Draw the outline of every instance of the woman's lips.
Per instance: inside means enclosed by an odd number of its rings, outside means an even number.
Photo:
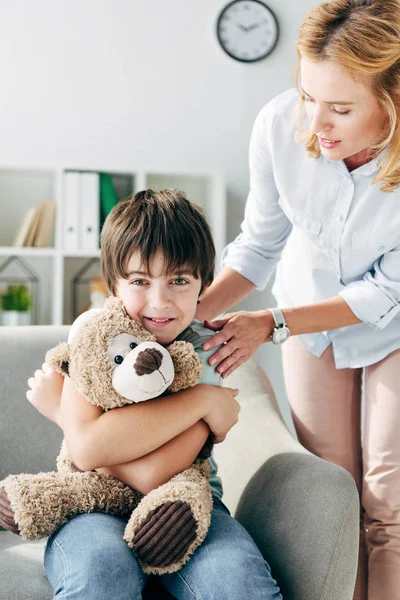
[[[337,146],[340,142],[340,140],[331,140],[326,138],[318,137],[319,142],[322,147],[326,149],[331,149]]]

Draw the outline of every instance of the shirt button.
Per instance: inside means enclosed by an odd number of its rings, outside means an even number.
[[[380,246],[379,248],[379,252],[383,253],[384,251],[385,253],[386,247],[384,246]]]
[[[332,248],[332,251],[335,255],[337,253],[337,249],[336,248]]]
[[[341,215],[339,215],[337,219],[339,221],[337,222],[342,222],[343,220],[343,216]]]

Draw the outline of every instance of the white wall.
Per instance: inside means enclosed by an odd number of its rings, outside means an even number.
[[[277,47],[266,60],[253,64],[238,63],[223,53],[216,40],[215,25],[218,13],[227,2],[218,0],[36,0],[0,0],[0,165],[26,164],[47,166],[56,164],[74,166],[96,165],[100,168],[172,170],[225,171],[229,196],[228,234],[231,239],[238,230],[246,197],[248,176],[247,157],[248,141],[254,119],[259,109],[272,97],[291,85],[291,72],[295,56],[294,45],[301,20],[309,9],[318,2],[311,0],[266,0],[279,20],[280,36]],[[285,416],[289,420],[282,380],[279,351],[269,345],[257,355],[270,376]],[[254,294],[242,306],[258,308],[275,304],[268,291]]]

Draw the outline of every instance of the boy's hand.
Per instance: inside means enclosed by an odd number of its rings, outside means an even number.
[[[225,439],[228,432],[238,421],[238,415],[240,411],[240,405],[235,399],[240,390],[226,387],[215,386],[206,386],[212,388],[214,393],[211,399],[211,409],[203,418],[208,425],[211,431],[214,435],[214,443],[220,443]]]
[[[62,388],[64,381],[64,377],[44,362],[41,369],[36,370],[33,377],[28,380],[28,384],[31,389],[26,392],[26,396],[30,403],[44,416],[61,427],[61,412],[60,408]]]

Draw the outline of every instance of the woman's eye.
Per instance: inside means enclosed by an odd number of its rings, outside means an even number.
[[[347,115],[351,112],[350,110],[344,111],[340,111],[333,108],[333,112],[339,115]]]
[[[138,344],[134,343],[136,342],[131,342],[130,345],[130,347],[132,350],[136,348]]]
[[[116,357],[115,355],[114,362],[118,365],[120,365],[123,361],[124,360],[123,356],[119,355],[117,355]]]

